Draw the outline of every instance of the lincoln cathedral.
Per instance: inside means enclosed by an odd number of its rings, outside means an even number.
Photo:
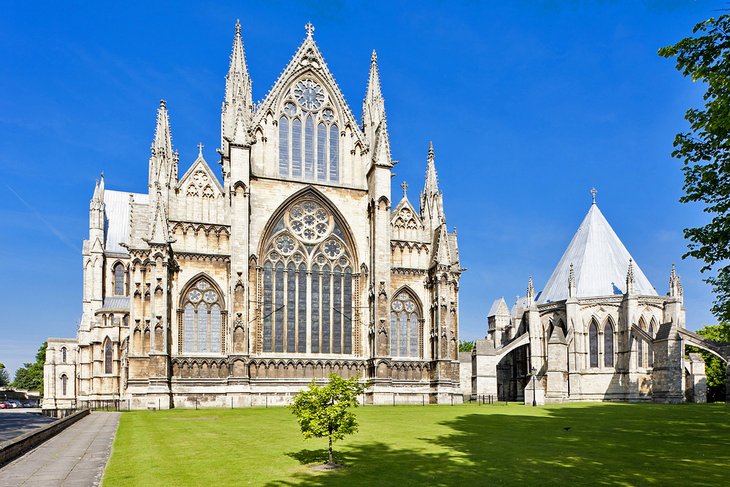
[[[164,100],[159,105],[148,167],[148,188],[144,194],[108,189],[103,176],[94,189],[89,212],[89,236],[83,246],[83,316],[76,339],[49,339],[44,408],[66,409],[85,401],[120,400],[133,409],[205,406],[240,406],[288,403],[295,392],[330,373],[366,379],[371,384],[362,400],[369,403],[443,403],[461,400],[458,354],[460,264],[456,234],[448,231],[442,193],[438,185],[434,148],[424,145],[425,180],[415,207],[405,192],[391,199],[392,158],[376,55],[372,54],[360,123],[354,117],[307,26],[305,39],[262,102],[254,104],[240,28],[237,24],[221,112],[220,160],[212,165],[200,154],[194,162],[181,166],[172,142],[170,116]]]
[[[326,64],[308,23],[304,40],[262,102],[254,103],[240,27],[237,23],[221,112],[219,160],[207,162],[201,148],[196,160],[181,165],[171,137],[171,116],[164,100],[159,104],[148,167],[148,185],[145,193],[127,192],[101,177],[94,188],[89,210],[89,234],[83,245],[83,315],[75,338],[49,338],[45,371],[44,409],[63,410],[111,400],[131,409],[283,405],[307,385],[332,373],[369,382],[361,401],[370,404],[443,404],[484,397],[539,403],[591,400],[704,401],[704,364],[698,353],[685,360],[685,343],[722,355],[718,348],[685,328],[682,283],[672,267],[667,295],[659,295],[610,226],[593,199],[586,216],[543,290],[537,293],[530,277],[525,294],[510,308],[502,298],[494,302],[484,326],[484,337],[472,352],[459,352],[459,282],[462,271],[455,229],[448,231],[433,145],[423,145],[425,176],[419,195],[410,200],[405,182],[393,201],[390,184],[394,169],[376,54],[372,54],[360,121],[356,120]],[[129,171],[143,171],[143,163],[130,162]]]

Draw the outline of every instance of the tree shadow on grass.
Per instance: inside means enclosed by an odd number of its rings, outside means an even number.
[[[350,468],[324,473],[300,473],[287,481],[269,485],[355,486],[360,485],[523,485],[635,485],[639,484],[672,485],[723,485],[730,476],[730,408],[706,406],[616,405],[589,405],[548,408],[545,415],[534,416],[526,409],[524,414],[503,414],[492,408],[468,412],[440,423],[450,429],[449,433],[433,438],[421,438],[423,449],[405,449],[384,441],[344,445],[338,452],[338,461]],[[325,450],[304,450],[290,454],[293,458],[318,461]]]

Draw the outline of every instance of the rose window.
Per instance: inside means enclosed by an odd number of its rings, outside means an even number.
[[[328,212],[318,204],[312,201],[305,201],[304,203],[294,206],[288,213],[288,221],[289,227],[293,233],[307,243],[312,243],[322,240],[329,234],[332,222]]]
[[[201,300],[202,294],[199,290],[195,289],[189,293],[189,300],[192,302],[197,302]]]
[[[321,86],[311,80],[298,81],[295,86],[293,92],[298,103],[304,108],[308,110],[318,110],[322,105],[325,98],[324,92]]]
[[[211,303],[215,302],[217,299],[217,295],[214,291],[208,291],[204,293],[203,297],[206,302]]]

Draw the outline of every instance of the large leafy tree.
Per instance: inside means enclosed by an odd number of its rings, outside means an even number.
[[[703,108],[689,108],[684,116],[690,125],[690,130],[676,135],[673,156],[683,161],[685,177],[683,203],[700,203],[711,218],[706,225],[684,230],[685,238],[689,240],[689,250],[684,257],[691,256],[705,262],[702,271],[712,274],[705,279],[714,289],[715,299],[712,311],[722,321],[730,321],[730,16],[724,15],[696,24],[692,36],[659,50],[660,55],[669,58],[676,58],[676,68],[684,75],[702,83],[706,86]]]
[[[366,385],[360,383],[357,377],[351,378],[346,380],[335,374],[330,374],[328,384],[319,387],[314,379],[308,389],[297,394],[291,407],[293,414],[297,417],[304,439],[315,438],[329,438],[328,455],[328,465],[334,465],[333,454],[333,441],[343,439],[347,434],[351,434],[357,431],[358,424],[352,408],[358,407],[357,396],[363,392]]]
[[[43,394],[43,371],[46,355],[47,342],[43,342],[36,355],[36,361],[33,363],[26,363],[20,368],[16,372],[12,387],[19,389],[36,390]]]

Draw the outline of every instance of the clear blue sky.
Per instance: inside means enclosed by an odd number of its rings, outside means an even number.
[[[4,5],[0,23],[0,221],[0,288],[4,303],[0,318],[0,360],[12,370],[32,358],[45,338],[74,336],[81,311],[81,241],[87,237],[88,205],[95,179],[104,170],[108,189],[146,191],[147,167],[158,101],[166,98],[170,112],[174,146],[180,151],[181,175],[195,158],[199,141],[209,162],[217,161],[220,107],[236,18],[241,18],[255,101],[263,98],[305,36],[303,24],[313,21],[316,39],[353,112],[359,120],[372,49],[377,49],[397,175],[393,181],[393,195],[400,195],[399,183],[407,179],[414,204],[423,182],[428,141],[433,139],[449,225],[458,227],[462,265],[468,269],[461,281],[461,338],[472,339],[486,335],[486,314],[493,299],[504,296],[510,304],[525,289],[530,273],[540,290],[590,206],[590,187],[597,187],[600,208],[659,293],[665,294],[671,263],[676,262],[683,281],[689,329],[712,323],[710,289],[702,281],[698,263],[680,259],[686,248],[681,229],[706,221],[700,208],[678,204],[683,180],[679,162],[670,157],[675,132],[685,129],[684,110],[701,102],[702,88],[679,75],[672,61],[657,57],[657,49],[689,35],[694,24],[718,13],[726,2],[660,1],[597,2],[343,2],[97,2],[74,8],[54,2],[14,2]]]

